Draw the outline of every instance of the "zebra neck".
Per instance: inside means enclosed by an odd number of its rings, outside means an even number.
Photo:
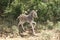
[[[32,14],[28,16],[28,18],[33,20],[33,18]]]

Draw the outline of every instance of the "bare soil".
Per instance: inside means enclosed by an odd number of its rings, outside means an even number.
[[[7,37],[0,37],[0,40],[60,40],[60,31],[56,30],[42,30],[41,33],[36,33],[36,35],[35,36],[31,35],[27,36],[29,35],[23,37],[19,36],[11,38],[9,36]]]

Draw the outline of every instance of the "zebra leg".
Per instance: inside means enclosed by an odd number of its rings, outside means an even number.
[[[33,35],[35,35],[35,32],[34,27],[32,23],[29,24],[32,26]]]
[[[23,31],[25,31],[24,26],[23,28],[23,24],[21,24]]]
[[[20,36],[21,30],[20,32],[20,27],[21,23],[19,21],[18,26],[19,34]]]
[[[31,22],[34,23],[34,28],[36,26],[36,22],[34,21]]]
[[[21,26],[23,30],[24,32],[25,30],[23,26],[23,23],[21,22],[19,22],[18,25],[19,28]]]

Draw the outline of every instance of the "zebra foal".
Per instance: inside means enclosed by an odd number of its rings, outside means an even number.
[[[35,23],[34,18],[38,18],[37,13],[35,10],[32,10],[28,15],[24,14],[22,14],[19,16],[18,17],[19,20],[18,27],[21,25],[23,30],[25,30],[23,26],[24,23],[27,22],[31,25],[33,33],[34,35],[35,33],[34,27],[36,26],[36,22]],[[35,26],[33,26],[33,22],[35,25]]]

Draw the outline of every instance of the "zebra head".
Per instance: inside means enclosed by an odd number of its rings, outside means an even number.
[[[34,9],[33,11],[32,9],[31,14],[34,18],[38,18],[37,13]]]

